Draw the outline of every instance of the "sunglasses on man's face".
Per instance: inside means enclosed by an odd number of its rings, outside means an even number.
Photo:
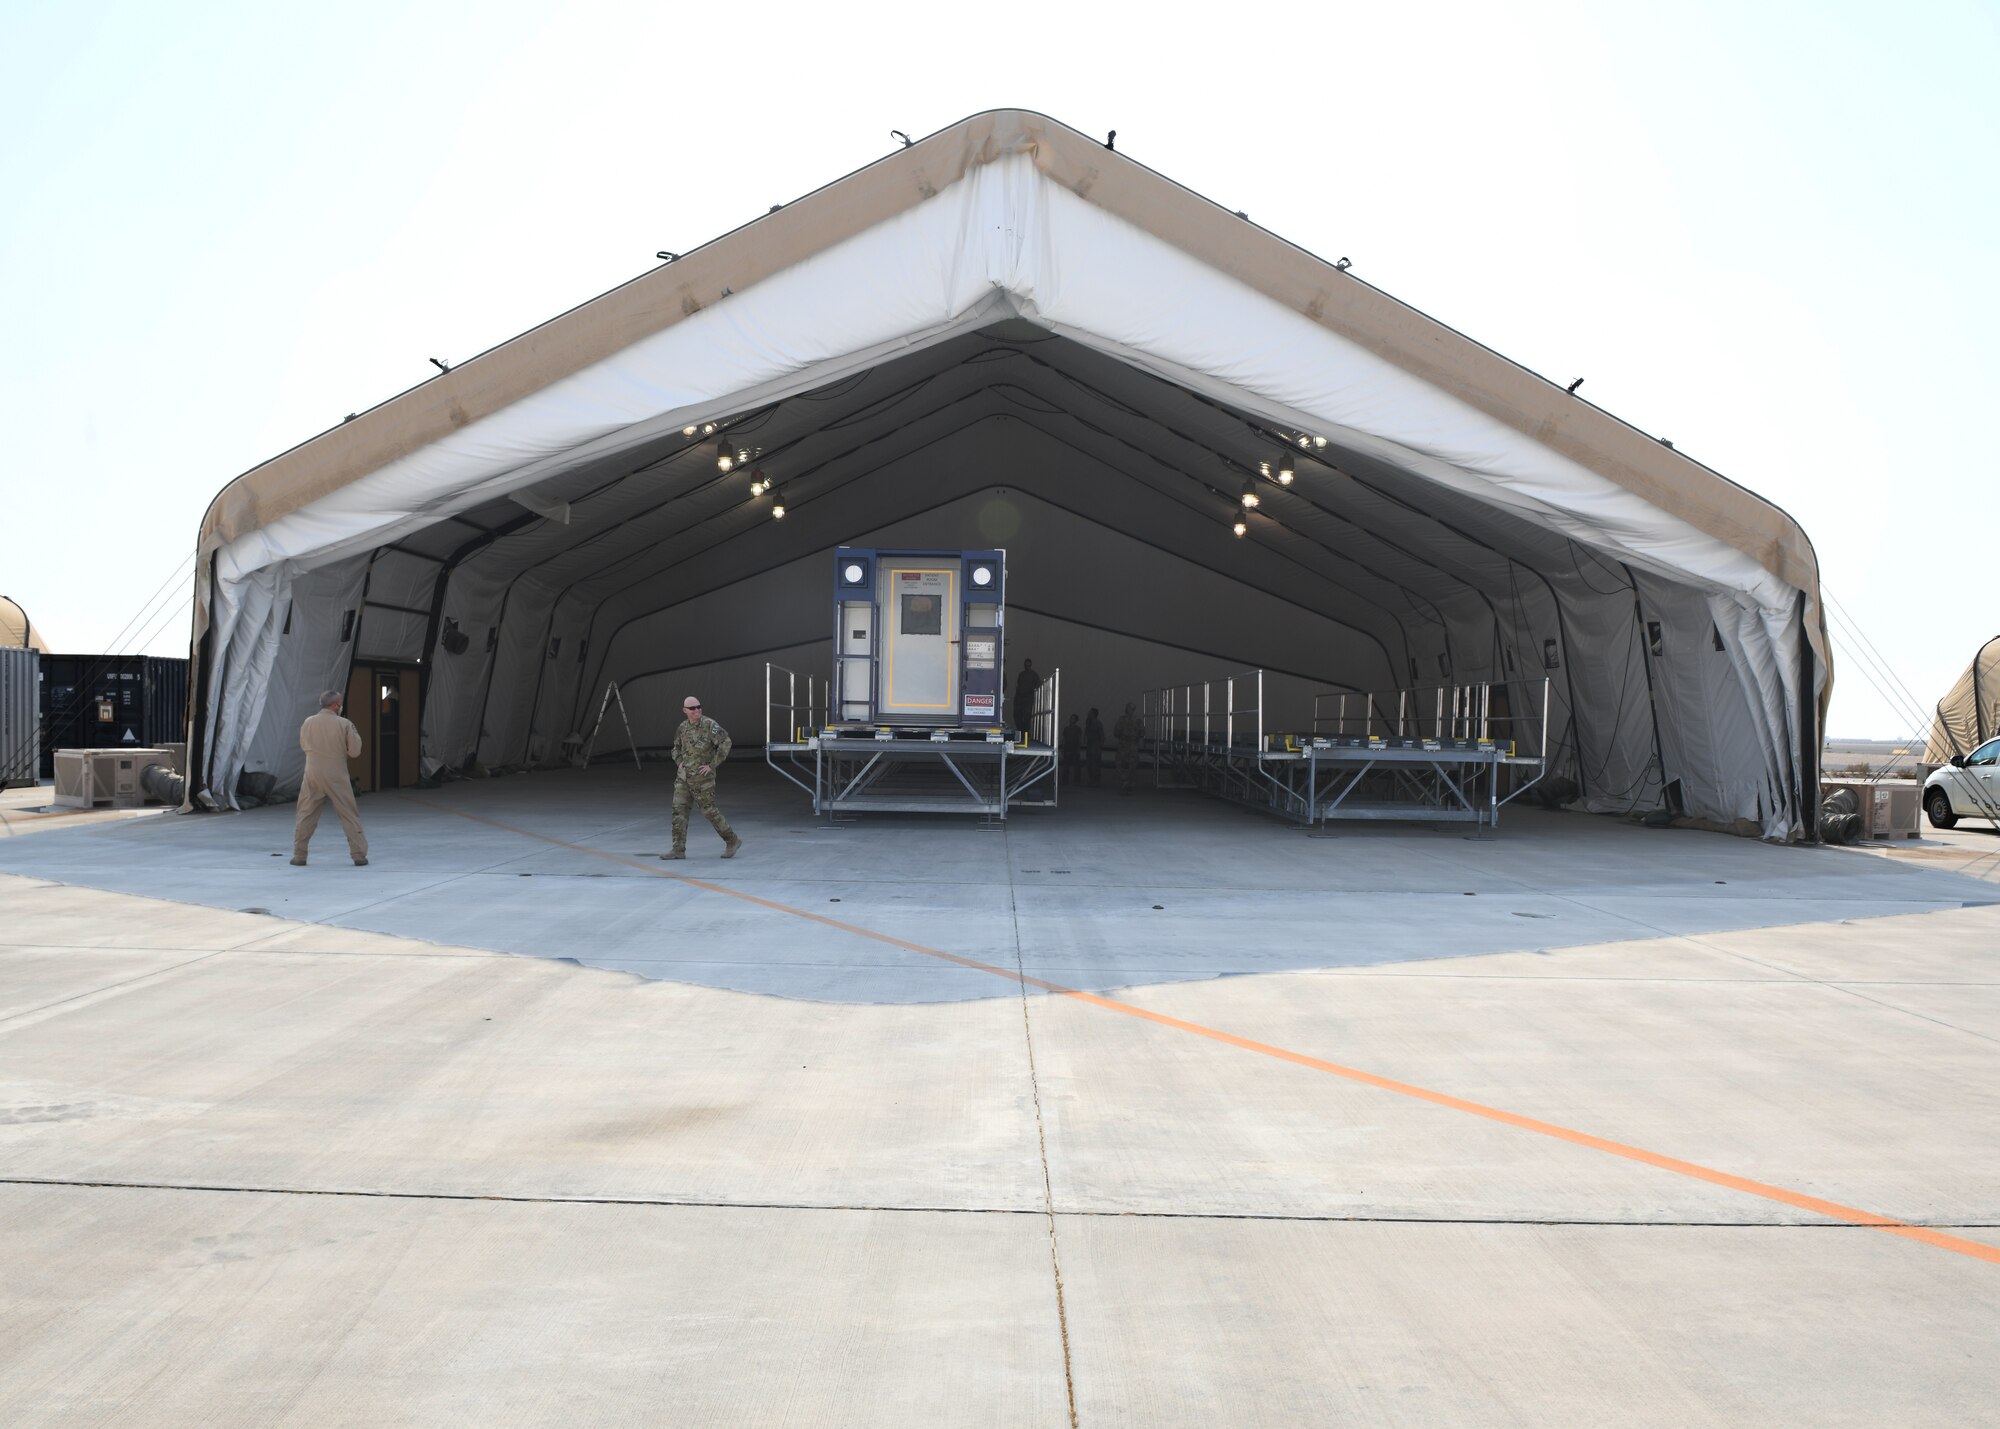
[[[690,711],[699,710],[703,708],[700,704],[684,706],[684,709]]]

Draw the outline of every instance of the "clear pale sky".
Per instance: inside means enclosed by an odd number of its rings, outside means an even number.
[[[185,653],[188,559],[202,510],[228,479],[317,431],[529,326],[887,151],[892,127],[920,136],[984,108],[1034,108],[1096,135],[1117,128],[1118,148],[1326,257],[1350,256],[1359,275],[1604,406],[1786,508],[1813,537],[1836,612],[1834,736],[1906,736],[1917,714],[1876,691],[1842,616],[1851,617],[1927,709],[2000,622],[2000,490],[1988,421],[1999,389],[2000,9],[1975,4],[1475,4],[1170,7],[422,3],[7,3],[0,20],[0,591],[21,601],[58,650]]]

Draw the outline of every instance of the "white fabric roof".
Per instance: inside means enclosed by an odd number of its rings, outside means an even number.
[[[1595,809],[1649,808],[1674,778],[1690,813],[1784,838],[1802,832],[1826,673],[1809,544],[1781,512],[1560,393],[1516,395],[1521,370],[1397,306],[1411,340],[1391,350],[1381,319],[1330,320],[1326,302],[1295,305],[1204,237],[1211,208],[1142,169],[1120,202],[1141,224],[1063,170],[1081,138],[1030,115],[972,120],[898,157],[926,185],[923,150],[976,129],[986,146],[920,199],[862,222],[840,183],[810,198],[855,231],[782,260],[754,249],[757,224],[717,243],[714,265],[766,260],[768,274],[680,311],[565,373],[540,329],[239,481],[211,509],[196,722],[204,783],[222,803],[248,768],[294,780],[300,705],[360,656],[425,662],[424,762],[538,762],[590,714],[607,677],[626,682],[646,742],[665,742],[682,685],[699,681],[749,741],[759,732],[764,660],[822,672],[828,664],[827,550],[837,543],[1009,548],[1009,656],[1066,668],[1066,703],[1119,708],[1143,688],[1255,664],[1285,673],[1280,702],[1320,689],[1491,678],[1539,681],[1545,640],[1563,651],[1556,698],[1566,768]],[[1243,475],[1300,430],[1329,440],[1300,453],[1293,488],[1270,487],[1249,539],[1226,529]],[[781,524],[684,424],[720,420],[784,489],[790,514]],[[472,638],[459,656],[437,644],[447,620]],[[1285,247],[1268,269],[1318,262]],[[346,611],[360,612],[353,640],[338,639]],[[1249,246],[1276,242],[1234,219]]]

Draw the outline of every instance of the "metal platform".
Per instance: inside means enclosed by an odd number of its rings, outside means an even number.
[[[1004,821],[1011,811],[1026,807],[1055,807],[1058,801],[1056,735],[1061,671],[1052,671],[1039,693],[1025,738],[1011,738],[1003,731],[954,726],[930,729],[901,725],[828,724],[825,719],[825,682],[768,664],[765,762],[779,774],[811,796],[815,814],[836,820],[861,813],[937,813],[971,815],[993,822]]]
[[[1263,671],[1254,670],[1197,685],[1174,686],[1148,693],[1144,708],[1159,786],[1192,788],[1317,827],[1335,820],[1395,820],[1496,827],[1502,807],[1538,782],[1545,769],[1548,681],[1507,686],[1499,702],[1506,711],[1523,692],[1533,713],[1496,715],[1493,686],[1472,685],[1386,692],[1330,692],[1314,696],[1313,731],[1291,734],[1265,730]],[[1529,753],[1512,732],[1529,734]]]

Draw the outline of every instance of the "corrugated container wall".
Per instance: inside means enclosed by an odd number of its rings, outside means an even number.
[[[0,789],[35,784],[40,760],[39,652],[30,648],[0,647]]]
[[[106,656],[49,654],[41,656],[41,774],[52,778],[55,749],[126,747],[153,747],[185,740],[188,664],[185,658],[128,655]]]

